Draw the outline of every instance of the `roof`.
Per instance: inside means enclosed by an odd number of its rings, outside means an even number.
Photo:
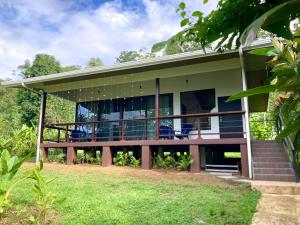
[[[42,83],[43,85],[76,81],[99,78],[102,77],[117,75],[129,73],[135,73],[143,71],[172,67],[173,66],[189,65],[190,64],[206,62],[223,59],[238,57],[238,50],[229,50],[222,53],[210,51],[204,52],[202,50],[198,50],[198,51],[182,53],[177,54],[145,59],[141,60],[115,64],[107,66],[102,66],[90,68],[59,73],[54,74],[35,77],[19,80],[8,81],[2,82],[3,86],[11,88],[18,88],[23,86],[23,84],[29,87],[33,87],[33,88],[37,85]],[[270,40],[260,40],[255,42],[250,46],[242,49],[246,51],[253,49],[270,46]]]

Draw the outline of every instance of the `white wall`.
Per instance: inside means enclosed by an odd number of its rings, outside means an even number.
[[[241,73],[239,69],[213,72],[182,76],[178,76],[171,78],[160,78],[160,86],[161,94],[168,93],[173,93],[173,111],[174,115],[180,115],[181,110],[180,97],[181,92],[214,88],[216,96],[216,105],[212,112],[218,112],[217,98],[221,96],[229,96],[242,90]],[[154,95],[155,91],[155,80],[151,80],[136,82],[130,82],[130,78],[126,84],[106,85],[95,88],[83,88],[74,92],[72,91],[64,92],[64,98],[75,99],[79,102],[100,100],[138,96]],[[211,130],[202,131],[202,138],[219,138],[219,135],[203,135],[207,133],[219,133],[219,121],[218,117],[211,117]],[[174,129],[180,131],[181,127],[180,120],[178,119],[174,121]],[[193,136],[196,138],[197,135]]]

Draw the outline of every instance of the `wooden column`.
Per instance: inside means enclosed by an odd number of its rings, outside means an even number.
[[[152,167],[152,153],[150,147],[151,146],[146,145],[148,146],[142,146],[142,169],[151,169]]]
[[[67,158],[66,156],[67,165],[71,165],[74,164],[76,157],[76,149],[73,147],[68,147],[67,150]]]
[[[199,173],[201,169],[200,162],[200,150],[198,145],[189,145],[189,149],[191,158],[193,162],[192,162],[190,170],[193,173]]]
[[[156,139],[159,139],[160,133],[160,129],[159,131],[160,125],[159,117],[160,115],[160,79],[158,78],[156,78],[155,83],[155,109],[156,125]]]
[[[104,167],[111,166],[112,164],[112,155],[111,148],[107,146],[104,146],[102,152],[102,166],[106,166]]]
[[[48,148],[42,148],[43,156],[43,162],[48,162]]]
[[[241,160],[242,177],[243,176],[245,177],[249,177],[248,160],[247,147],[247,145],[246,144],[240,144]]]

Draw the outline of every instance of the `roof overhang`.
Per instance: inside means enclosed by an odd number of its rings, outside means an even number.
[[[197,64],[207,63],[215,61],[230,59],[239,57],[238,50],[232,50],[221,53],[213,52],[205,52],[201,51],[197,51],[177,54],[129,62],[116,64],[108,66],[103,66],[60,73],[29,78],[21,80],[2,82],[2,85],[9,88],[21,88],[24,86],[38,90],[44,90],[47,86],[60,85],[66,83],[85,81],[102,78],[124,75],[128,74],[133,75],[139,73],[150,71],[154,71],[169,68],[173,68]],[[271,45],[269,41],[261,41],[243,49],[247,51],[254,49]],[[255,63],[254,67],[258,68],[258,65]],[[264,63],[261,59],[257,61]],[[248,66],[246,62],[246,67]]]

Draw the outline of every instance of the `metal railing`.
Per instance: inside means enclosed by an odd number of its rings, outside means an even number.
[[[110,141],[137,140],[157,140],[166,139],[170,140],[191,139],[195,139],[204,138],[208,136],[218,139],[221,138],[243,138],[245,134],[243,124],[243,120],[242,115],[246,112],[242,111],[232,111],[228,112],[223,112],[203,113],[167,116],[143,118],[118,120],[109,120],[86,122],[60,123],[54,124],[48,124],[44,126],[44,128],[57,131],[56,137],[51,139],[42,139],[45,141],[56,142],[60,143],[65,142],[87,142]]]

